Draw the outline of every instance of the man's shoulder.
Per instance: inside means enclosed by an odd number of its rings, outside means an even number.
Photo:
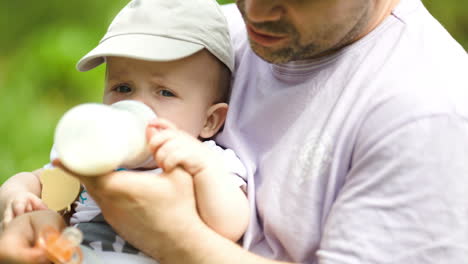
[[[406,64],[415,66],[413,69],[416,73],[418,68],[427,73],[434,69],[442,74],[446,68],[447,73],[458,71],[449,69],[466,66],[468,62],[468,56],[465,50],[450,34],[439,21],[434,18],[425,7],[422,2],[413,0],[406,0],[401,3],[391,15],[400,22],[400,26],[388,31],[382,41],[388,41],[393,38],[397,40],[392,50],[393,54],[397,54],[406,59]],[[425,76],[429,79],[432,76]]]
[[[246,33],[245,25],[244,21],[240,12],[235,4],[228,4],[226,5],[222,5],[221,8],[225,16],[228,23],[229,30],[233,45],[236,50],[238,49],[240,44],[245,42],[247,36]]]
[[[229,24],[235,25],[236,23],[234,22],[237,22],[242,21],[243,24],[242,16],[235,4],[227,4],[221,6],[221,9]]]
[[[439,22],[432,17],[424,6],[418,1],[403,1],[403,2],[392,15],[390,21],[384,29],[379,32],[379,37],[370,40],[357,51],[363,58],[361,73],[371,80],[366,86],[372,94],[373,101],[400,101],[411,109],[419,107],[426,109],[431,108],[441,110],[451,109],[454,105],[461,106],[460,100],[468,100],[467,88],[468,76],[465,71],[468,67],[468,55],[461,45],[447,32]]]

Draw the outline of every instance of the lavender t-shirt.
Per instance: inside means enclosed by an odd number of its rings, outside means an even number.
[[[224,6],[236,54],[236,69],[229,112],[224,130],[216,139],[220,144],[235,150],[248,170],[248,195],[251,203],[252,219],[243,241],[245,249],[269,258],[294,262],[327,264],[344,263],[374,264],[381,263],[417,264],[426,263],[468,263],[468,56],[463,49],[427,11],[419,0],[402,0],[392,14],[377,28],[367,36],[337,53],[319,60],[299,61],[283,65],[268,64],[255,55],[250,48],[242,19],[234,5]]]

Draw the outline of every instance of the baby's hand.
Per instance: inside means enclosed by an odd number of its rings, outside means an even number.
[[[41,199],[34,194],[29,192],[21,192],[18,193],[7,201],[5,210],[3,214],[3,221],[2,223],[4,228],[16,217],[28,212],[43,210],[47,209],[47,207]]]
[[[176,128],[174,124],[166,120],[160,118],[150,123],[148,130],[148,136],[149,148],[154,154],[154,159],[159,167],[166,171],[170,171],[176,167],[180,166],[194,177],[205,172],[206,170],[215,168],[222,163],[217,160],[216,155],[210,149],[197,139],[187,133],[186,132]]]

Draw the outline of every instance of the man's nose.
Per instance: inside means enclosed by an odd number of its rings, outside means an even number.
[[[257,23],[275,21],[279,20],[285,12],[285,7],[281,4],[282,0],[244,0],[239,2],[244,5],[245,14],[250,22]]]

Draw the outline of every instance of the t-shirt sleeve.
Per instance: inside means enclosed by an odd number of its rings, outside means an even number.
[[[234,50],[238,50],[239,45],[242,45],[246,38],[246,30],[245,23],[236,5],[234,4],[229,4],[221,6],[223,13],[226,18],[232,45]]]
[[[225,163],[225,164],[232,176],[233,185],[234,184],[240,187],[246,192],[247,175],[245,167],[235,153],[230,149],[225,149],[223,152],[223,156]]]
[[[237,156],[233,150],[229,149],[224,149],[217,145],[216,145],[214,141],[210,140],[208,141],[202,142],[214,151],[219,154],[224,162],[224,164],[228,171],[230,172],[233,184],[239,186],[245,191],[246,191],[247,178],[247,174],[246,169],[242,162]]]
[[[321,243],[317,254],[320,264],[353,263],[365,264],[386,263],[403,263],[407,264],[428,263],[466,263],[468,258],[468,121],[461,116],[440,114],[409,121],[405,124],[388,130],[386,134],[372,135],[371,131],[366,131],[366,137],[362,136],[354,152],[350,172],[325,222]]]

